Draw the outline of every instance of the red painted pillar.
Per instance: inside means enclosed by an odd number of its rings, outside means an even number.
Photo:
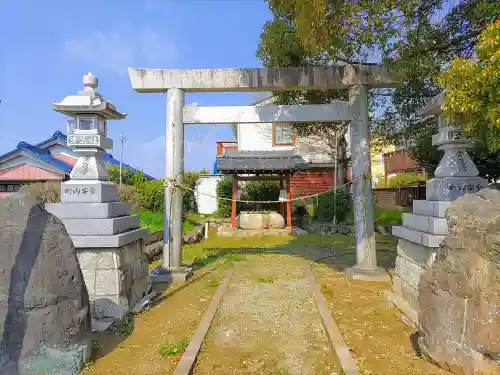
[[[291,175],[289,172],[287,175],[287,202],[287,227],[291,229],[292,227],[292,207],[291,180]]]
[[[283,218],[285,218],[285,205],[284,201],[280,201],[280,213]],[[284,179],[280,180],[280,186],[279,184],[280,192],[284,189],[284,185],[283,180]]]
[[[237,178],[236,174],[233,175],[232,184],[232,207],[231,220],[231,224],[232,228],[236,228],[236,208],[237,188]]]

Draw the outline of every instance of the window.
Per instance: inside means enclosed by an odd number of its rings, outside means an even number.
[[[76,128],[77,121],[74,119],[67,121],[67,132],[68,134],[72,134]]]
[[[94,129],[93,118],[91,117],[81,117],[79,118],[78,119],[78,129],[81,130],[85,131],[89,131]]]
[[[106,121],[102,119],[99,119],[99,131],[104,134],[106,133]]]
[[[6,185],[0,185],[0,192],[6,192]]]
[[[294,145],[295,141],[295,135],[292,128],[290,124],[273,124],[273,146],[287,146]]]

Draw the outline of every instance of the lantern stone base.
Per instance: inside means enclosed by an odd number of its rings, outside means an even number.
[[[91,306],[91,314],[94,319],[107,318],[122,319],[127,312],[142,298],[149,292],[150,286],[147,261],[143,253],[143,240],[141,239],[116,248],[77,248],[77,254],[89,295],[89,299]]]
[[[149,232],[148,228],[140,228],[140,215],[130,215],[130,204],[117,202],[117,186],[111,182],[94,180],[86,181],[79,180],[61,183],[61,203],[46,205],[46,209],[62,221],[74,245],[85,281],[89,296],[92,318],[96,320],[101,319],[122,319],[129,310],[150,291],[150,283],[147,259],[144,253],[144,239]]]
[[[87,203],[83,205],[80,203],[67,203],[47,204],[46,203],[45,208],[54,215],[61,219],[70,219],[75,217],[75,212],[78,212],[78,218],[83,219],[99,219],[114,218],[129,215],[132,206],[128,203],[120,202],[96,203]]]
[[[474,193],[488,186],[488,181],[480,177],[436,177],[426,182],[426,199],[429,201],[452,201],[463,195],[467,192],[470,193]]]
[[[418,300],[421,275],[432,266],[438,249],[448,231],[445,213],[451,202],[447,201],[414,200],[413,205],[413,214],[403,214],[403,226],[393,227],[392,234],[399,238],[397,248],[397,255],[395,267],[395,275],[392,282],[392,287],[388,295],[389,300],[402,312],[401,319],[404,323],[416,327],[418,326]]]
[[[98,203],[117,202],[117,186],[113,183],[108,181],[84,180],[71,180],[61,184],[61,202],[94,203]]]
[[[69,218],[64,220],[65,227],[69,235],[86,236],[110,236],[128,231],[132,229],[137,229],[140,225],[140,216],[138,215],[123,216],[114,218],[98,219],[82,219],[80,218],[74,219]]]

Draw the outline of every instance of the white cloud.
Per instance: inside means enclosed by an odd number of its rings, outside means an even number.
[[[136,31],[129,27],[121,27],[106,31],[96,31],[71,37],[64,42],[64,52],[67,57],[92,67],[97,66],[103,69],[120,74],[128,74],[127,68],[131,66],[144,67],[164,67],[175,61],[177,50],[166,32],[160,33],[149,28]]]

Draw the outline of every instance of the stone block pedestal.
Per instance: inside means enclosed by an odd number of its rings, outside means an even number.
[[[130,215],[130,205],[117,201],[116,185],[106,181],[84,181],[78,180],[65,182],[61,186],[61,203],[46,205],[46,209],[62,221],[74,244],[89,296],[91,314],[94,319],[110,318],[119,320],[142,298],[150,291],[150,283],[147,259],[144,253],[144,239],[148,233],[148,228],[140,228],[139,215]]]
[[[451,202],[422,200],[413,202],[413,214],[403,214],[403,226],[393,227],[392,234],[399,238],[397,248],[397,254],[394,277],[390,297],[391,301],[397,306],[413,325],[417,325],[418,317],[418,302],[420,278],[424,271],[432,266],[439,246],[447,232],[447,225],[445,215],[446,209]]]

